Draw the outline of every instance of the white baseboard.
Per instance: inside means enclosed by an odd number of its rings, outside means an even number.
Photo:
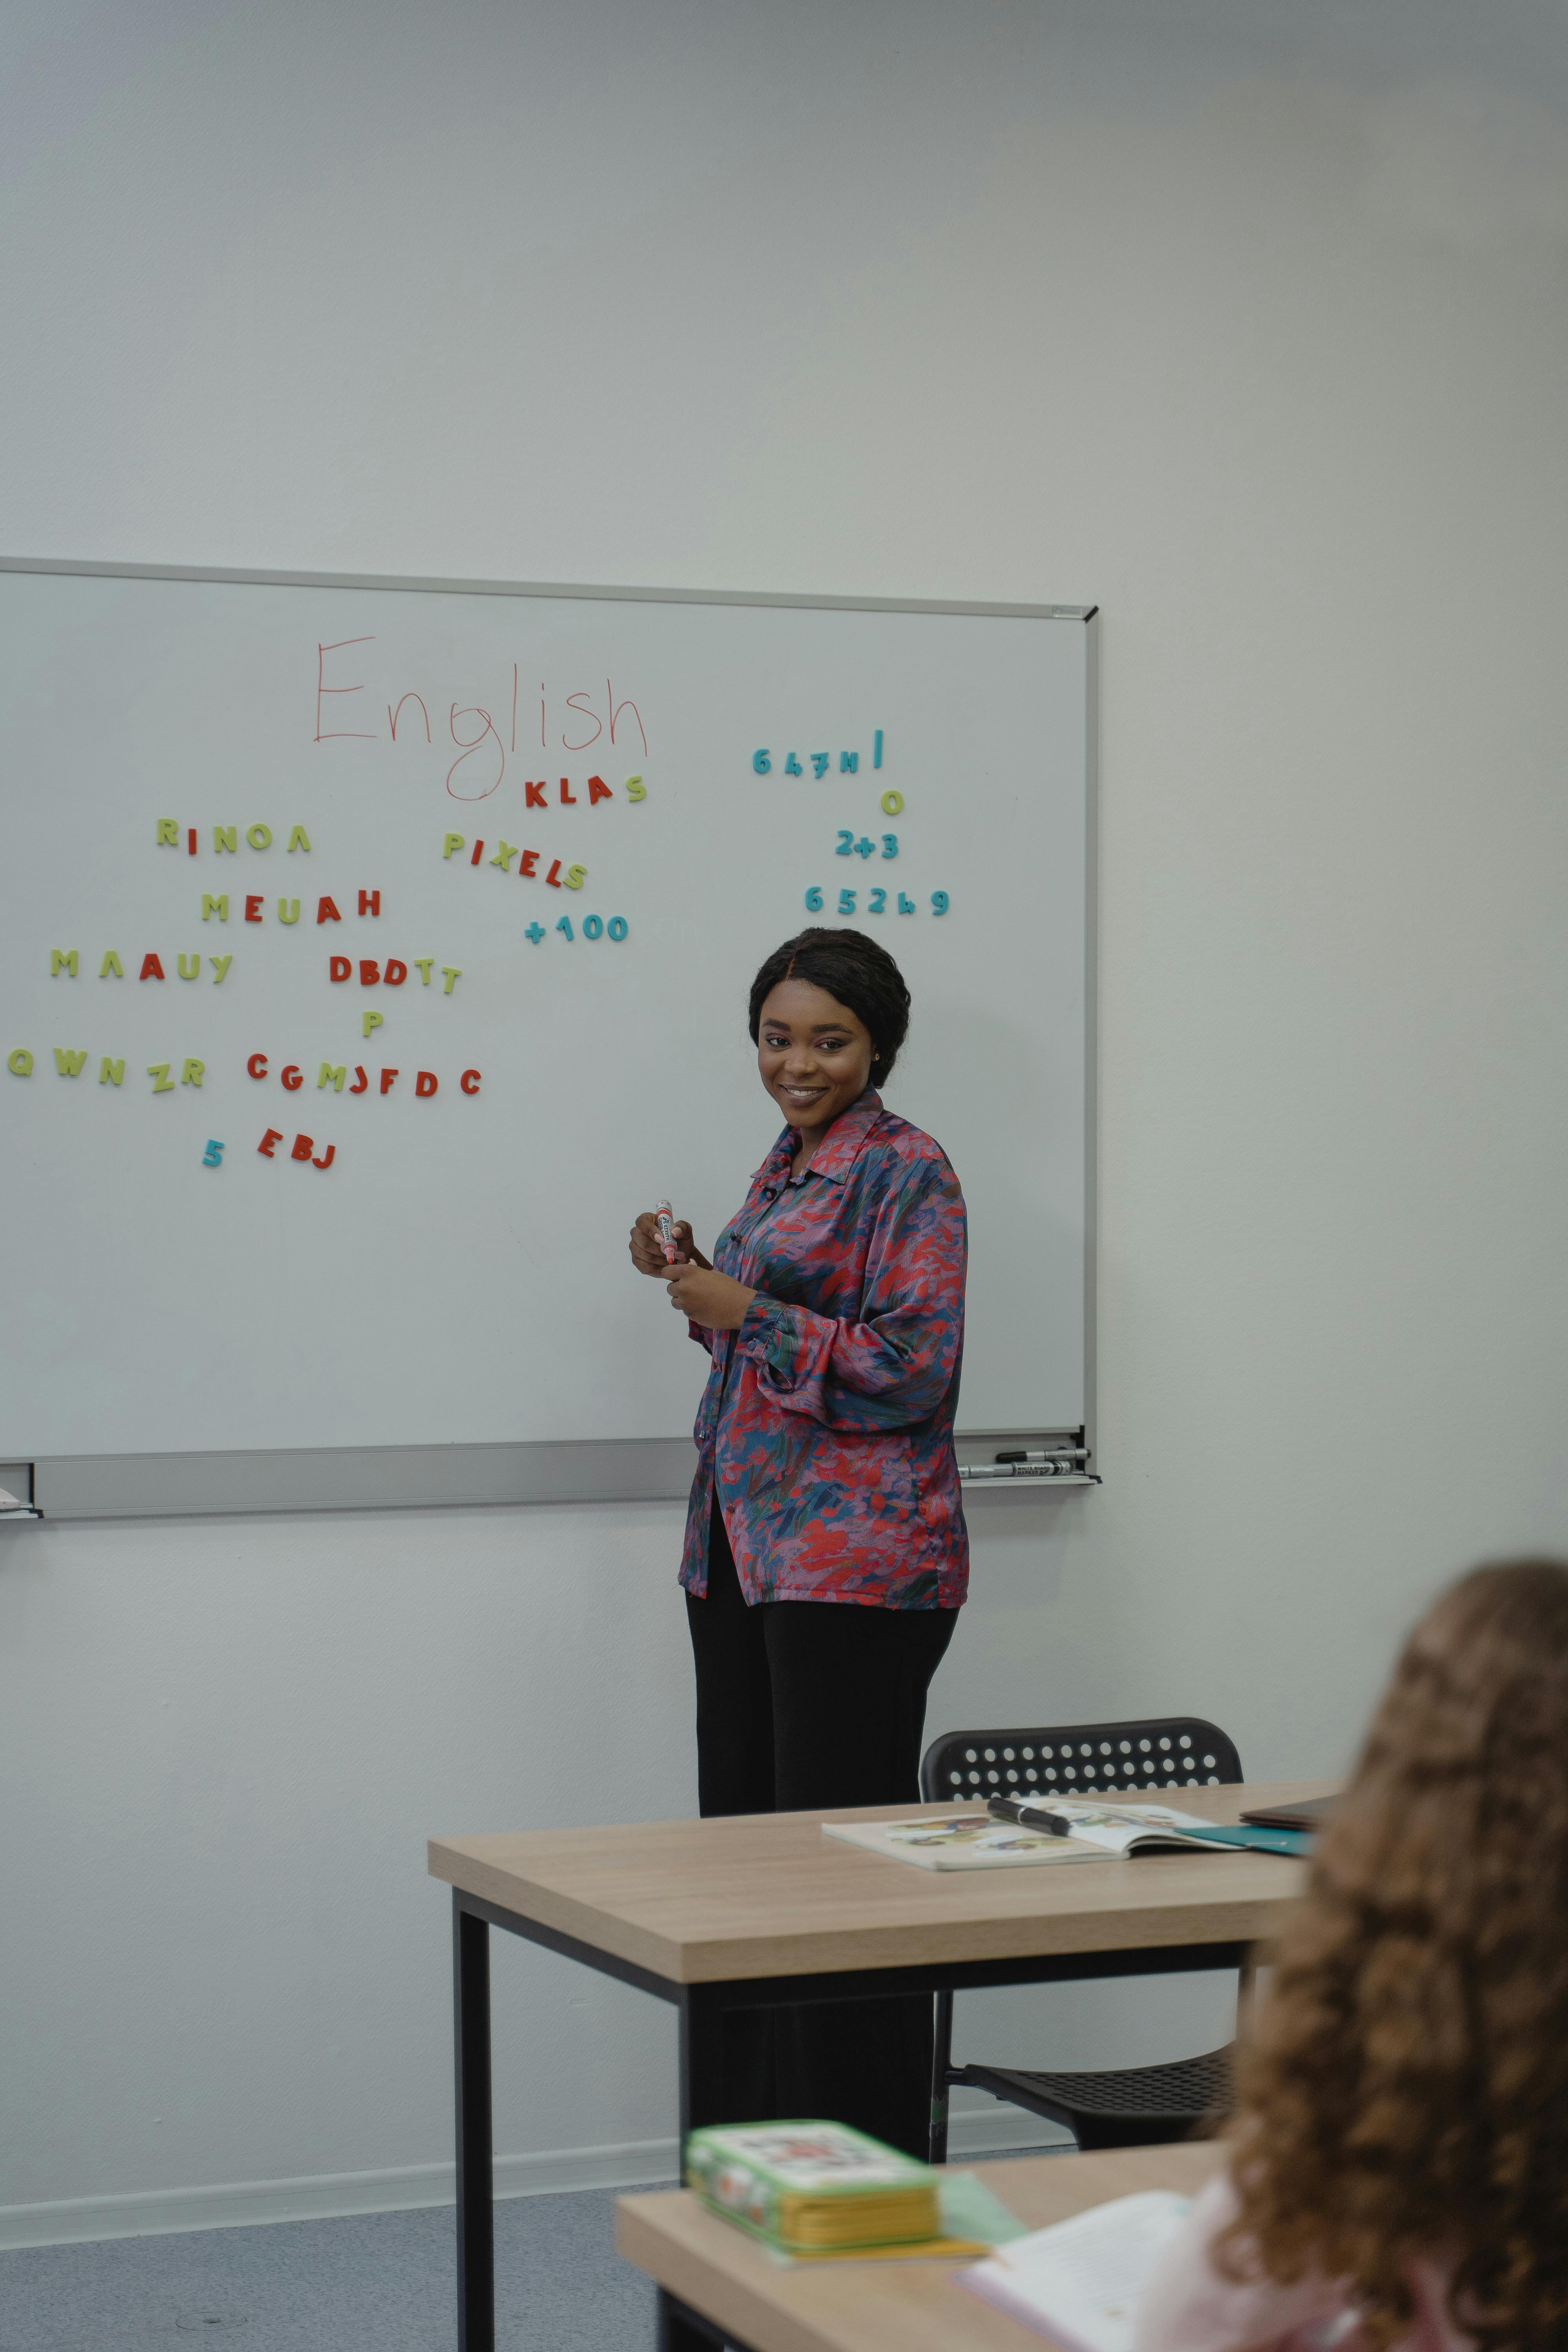
[[[121,2194],[0,2207],[0,2250],[331,2218],[447,2205],[455,2201],[454,2166],[447,2162],[361,2172]],[[498,2199],[674,2182],[677,2175],[676,2142],[666,2139],[503,2156],[495,2159],[495,2189]],[[949,2152],[954,2158],[981,2158],[995,2149],[1071,2145],[1067,2137],[1015,2109],[988,2103],[985,2110],[953,2113]]]

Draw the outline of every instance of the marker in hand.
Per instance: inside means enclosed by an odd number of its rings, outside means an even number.
[[[667,1264],[675,1264],[678,1254],[674,1238],[672,1204],[667,1200],[660,1200],[655,1203],[655,1222]]]

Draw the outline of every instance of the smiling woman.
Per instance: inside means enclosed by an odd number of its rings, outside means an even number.
[[[952,1167],[934,1140],[885,1108],[878,1094],[905,1038],[910,1002],[896,963],[879,944],[854,930],[806,929],[766,959],[751,989],[749,1024],[763,1084],[787,1122],[709,1262],[681,1223],[667,1263],[653,1211],[633,1225],[630,1254],[639,1272],[660,1278],[713,1362],[695,1428],[699,1452],[681,1570],[696,1665],[700,1806],[703,1815],[914,1801],[927,1689],[967,1591],[967,1548],[952,1439],[962,1356],[966,1236],[963,1200]],[[723,2121],[817,2115],[848,2122],[923,2157],[930,2064],[930,2002],[915,2000],[740,2013],[726,2043]]]

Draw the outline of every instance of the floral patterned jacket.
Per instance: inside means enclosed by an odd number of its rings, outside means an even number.
[[[967,1591],[968,1550],[952,1440],[963,1347],[967,1220],[957,1178],[939,1145],[866,1091],[829,1129],[805,1176],[790,1178],[794,1132],[786,1129],[752,1180],[744,1205],[719,1239],[715,1265],[757,1291],[739,1331],[690,1330],[714,1359],[694,1430],[700,1459],[689,1505],[680,1581],[694,1596],[705,1593],[710,1507],[716,1492],[746,1601],[810,1600],[919,1610],[961,1606]]]

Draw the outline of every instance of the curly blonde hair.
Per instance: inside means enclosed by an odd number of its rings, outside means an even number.
[[[1362,2340],[1382,2352],[1414,2323],[1407,2264],[1422,2254],[1452,2264],[1449,2313],[1486,2352],[1560,2352],[1568,2339],[1568,1567],[1530,1559],[1478,1569],[1443,1594],[1412,1633],[1371,1727],[1351,1788],[1320,1842],[1306,1897],[1287,1926],[1256,2036],[1241,2056],[1232,2167],[1241,2213],[1217,2251],[1227,2274],[1295,2281],[1311,2267],[1344,2283],[1362,2313]]]

